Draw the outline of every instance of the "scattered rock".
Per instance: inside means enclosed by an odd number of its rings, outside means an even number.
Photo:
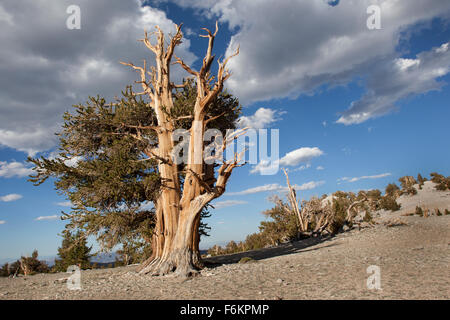
[[[54,280],[54,283],[63,283],[67,282],[68,278],[61,278]]]
[[[284,280],[279,278],[279,279],[276,280],[276,283],[281,284],[282,284]]]

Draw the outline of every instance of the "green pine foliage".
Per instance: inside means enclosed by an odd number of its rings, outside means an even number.
[[[380,207],[385,210],[397,211],[400,210],[401,206],[396,200],[395,197],[388,194],[385,195],[385,196],[381,198],[380,203]]]
[[[5,263],[0,269],[0,277],[9,277],[11,275],[11,271],[10,266],[8,263]]]
[[[80,231],[73,233],[66,229],[62,234],[63,238],[61,247],[58,250],[58,255],[60,259],[56,259],[54,267],[55,271],[66,272],[68,267],[72,265],[76,265],[82,269],[90,269],[90,259],[92,256],[90,252],[92,248],[87,246],[87,240],[84,234]]]
[[[387,195],[391,197],[397,198],[400,194],[400,188],[394,183],[389,183],[385,190],[385,195]]]
[[[122,94],[122,98],[111,104],[106,103],[105,99],[98,97],[91,97],[85,104],[75,105],[71,111],[64,114],[64,124],[59,134],[59,153],[57,157],[44,157],[27,159],[34,165],[34,173],[29,180],[36,185],[40,185],[50,178],[54,178],[55,188],[73,204],[72,212],[63,212],[63,220],[67,221],[67,228],[81,230],[87,235],[94,235],[104,251],[111,251],[116,245],[133,243],[141,246],[135,249],[144,255],[148,255],[154,225],[155,213],[152,205],[159,196],[162,183],[158,174],[157,159],[151,156],[150,150],[158,147],[157,135],[150,127],[155,126],[157,121],[154,111],[141,96],[137,97],[130,86]],[[207,116],[219,118],[208,122],[208,128],[216,128],[225,133],[225,129],[233,129],[242,109],[237,99],[225,91],[220,94],[210,107]],[[196,86],[194,80],[188,80],[187,85],[174,93],[174,108],[171,114],[175,117],[185,117],[174,122],[176,128],[190,129],[191,120],[185,118],[191,116],[196,97]],[[208,233],[209,227],[202,221],[200,227],[200,233],[205,237]],[[205,208],[202,213],[202,220],[210,214]],[[180,176],[185,174],[180,169]]]
[[[435,189],[439,191],[443,191],[450,190],[450,176],[448,177],[446,177],[438,173],[434,172],[430,174],[431,178],[431,182],[432,180],[435,184]]]
[[[416,206],[415,213],[416,215],[423,216],[424,214],[423,210],[420,206]]]

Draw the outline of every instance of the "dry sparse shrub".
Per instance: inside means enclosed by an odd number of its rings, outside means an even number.
[[[401,205],[396,201],[395,196],[393,196],[386,194],[385,196],[380,199],[380,206],[382,209],[394,211],[398,211],[401,207]]]

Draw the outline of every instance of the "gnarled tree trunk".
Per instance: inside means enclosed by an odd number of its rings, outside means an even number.
[[[214,171],[208,171],[203,159],[204,141],[204,133],[208,120],[208,108],[212,102],[223,89],[224,81],[231,75],[225,68],[230,57],[219,63],[218,73],[215,79],[215,83],[211,85],[210,67],[214,59],[212,52],[214,41],[218,28],[217,23],[214,34],[205,28],[207,34],[201,36],[209,39],[207,51],[200,71],[194,71],[179,58],[174,55],[174,48],[180,44],[182,39],[181,26],[177,26],[177,31],[166,46],[163,32],[156,26],[157,44],[152,44],[146,31],[144,39],[140,40],[155,54],[156,66],[147,71],[145,60],[142,68],[129,63],[121,63],[132,67],[140,73],[143,92],[138,94],[148,96],[150,100],[149,105],[155,112],[158,124],[153,127],[137,128],[136,139],[143,139],[139,133],[139,129],[154,129],[158,139],[158,149],[146,150],[146,155],[159,161],[158,168],[162,183],[161,193],[156,203],[156,224],[152,241],[153,255],[142,264],[140,272],[146,274],[165,275],[173,272],[178,275],[189,276],[195,273],[202,266],[199,251],[199,236],[200,216],[203,208],[211,201],[224,193],[226,184],[233,169],[241,164],[238,156],[231,161],[223,161],[218,170],[218,177],[214,180]],[[175,63],[179,64],[197,80],[197,96],[192,117],[188,158],[188,163],[184,165],[185,180],[181,187],[179,167],[172,160],[174,123],[177,119],[172,118],[170,111],[174,107],[172,93],[177,86],[170,81],[170,68],[172,57],[176,59]],[[224,150],[229,139],[225,138],[220,149]]]

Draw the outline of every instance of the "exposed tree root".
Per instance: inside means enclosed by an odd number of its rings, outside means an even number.
[[[153,276],[170,276],[186,278],[197,276],[203,267],[203,265],[198,254],[192,253],[191,249],[185,248],[183,249],[174,250],[171,254],[166,256],[166,258],[157,258],[150,262],[144,262],[146,265],[140,268],[139,274],[149,274]]]

